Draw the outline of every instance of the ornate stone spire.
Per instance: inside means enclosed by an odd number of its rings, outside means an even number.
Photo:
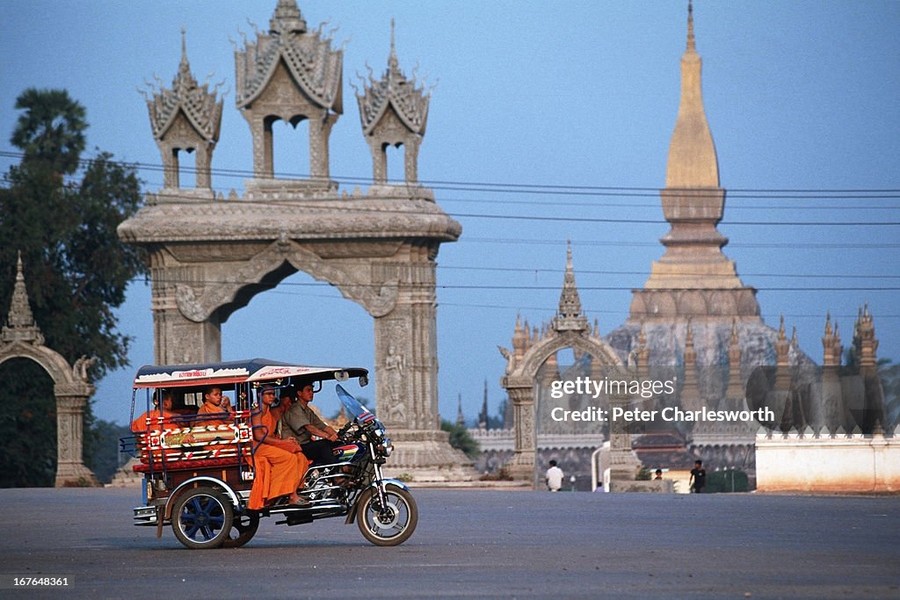
[[[725,190],[720,188],[716,153],[703,105],[701,89],[701,59],[697,53],[694,34],[692,5],[689,5],[686,49],[681,60],[681,99],[669,151],[665,190],[661,191],[663,213],[672,228],[660,241],[666,248],[663,258],[653,263],[650,275],[642,290],[634,291],[630,317],[633,322],[644,319],[667,320],[679,317],[759,318],[759,308],[753,288],[746,287],[738,277],[734,263],[721,252],[728,241],[717,229],[717,223],[723,218]]]
[[[172,82],[171,90],[161,87],[152,94],[147,101],[153,135],[158,140],[164,138],[167,132],[175,123],[179,114],[183,114],[197,133],[206,143],[215,144],[219,137],[223,103],[217,96],[216,89],[210,90],[208,83],[200,86],[192,73],[186,50],[185,30],[182,28],[181,55],[178,71]]]
[[[244,40],[244,47],[235,50],[236,92],[236,105],[249,125],[252,137],[254,178],[246,184],[247,200],[267,200],[286,190],[302,195],[336,191],[338,186],[330,178],[330,162],[329,139],[333,126],[343,112],[343,50],[332,48],[331,39],[322,32],[323,25],[309,31],[295,0],[279,0],[267,33],[257,31],[255,41]],[[276,120],[296,126],[300,121],[308,121],[309,164],[291,166],[295,173],[308,173],[309,177],[302,181],[290,181],[285,178],[276,178],[274,131],[272,125]]]
[[[853,345],[861,374],[874,373],[877,365],[877,350],[879,343],[876,338],[873,317],[869,312],[867,304],[860,310],[855,326]]]
[[[150,118],[152,132],[160,151],[164,167],[164,187],[168,189],[180,188],[180,171],[179,152],[196,151],[196,187],[211,195],[211,166],[212,154],[219,137],[223,104],[214,87],[211,91],[208,84],[199,85],[191,70],[186,49],[185,30],[182,28],[181,57],[178,70],[170,90],[161,86],[145,96]]]
[[[826,315],[826,321],[824,333],[822,340],[823,350],[823,360],[822,365],[826,368],[835,368],[840,366],[842,350],[840,336],[836,322],[832,328],[830,312]]]
[[[567,259],[563,286],[560,297],[557,315],[553,320],[552,327],[557,331],[586,331],[589,326],[587,319],[582,313],[582,308],[575,280],[571,246],[567,244]]]
[[[666,181],[666,188],[719,188],[718,164],[714,143],[706,117],[702,97],[701,73],[702,61],[696,50],[693,23],[692,3],[688,5],[688,32],[686,49],[681,60],[681,98],[675,127],[670,145]]]
[[[791,381],[789,354],[791,343],[787,338],[783,314],[780,318],[779,329],[775,343],[776,359],[776,380],[775,387],[776,391],[787,391],[790,389]]]
[[[430,97],[423,86],[418,86],[415,77],[408,79],[399,67],[395,44],[395,26],[392,18],[390,48],[387,68],[380,79],[375,79],[371,73],[363,86],[363,93],[357,95],[363,134],[369,143],[373,158],[373,177],[376,183],[385,183],[387,178],[385,150],[387,146],[404,146],[405,177],[407,183],[417,182],[417,162],[418,148],[425,133]]]
[[[236,102],[239,109],[248,108],[263,93],[281,62],[285,64],[294,81],[318,107],[342,114],[342,51],[331,49],[331,40],[323,36],[321,31],[309,31],[295,0],[279,0],[270,23],[270,30],[268,34],[259,33],[255,42],[248,42],[242,50],[235,53],[237,90]]]
[[[0,339],[3,343],[24,342],[42,346],[44,338],[34,320],[27,294],[20,251],[17,258],[17,271],[7,323],[0,332]]]
[[[357,95],[363,131],[365,135],[369,135],[382,118],[385,112],[392,109],[404,127],[414,134],[424,135],[426,126],[430,97],[421,86],[417,86],[416,78],[408,79],[399,67],[395,44],[395,26],[392,18],[391,25],[391,33],[390,50],[387,69],[377,81],[371,74],[365,84],[363,94]]]

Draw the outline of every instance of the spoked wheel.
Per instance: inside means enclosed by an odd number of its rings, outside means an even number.
[[[225,498],[219,490],[211,487],[202,487],[187,491],[176,500],[172,514],[172,528],[177,539],[188,548],[195,549],[218,548],[229,538],[233,522],[233,510],[230,501]]]
[[[357,523],[362,535],[370,542],[379,546],[392,546],[401,544],[411,536],[417,526],[418,514],[417,506],[411,494],[407,491],[396,487],[390,486],[385,489],[385,503],[381,506],[377,491],[373,487],[362,493],[358,501]]]
[[[253,538],[258,528],[260,520],[258,513],[254,512],[244,512],[246,513],[234,515],[231,530],[228,537],[222,544],[222,548],[235,548],[243,546]]]

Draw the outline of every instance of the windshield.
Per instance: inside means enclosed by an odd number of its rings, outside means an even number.
[[[364,422],[374,418],[373,414],[350,394],[339,384],[336,387],[337,394],[348,413],[360,422]]]

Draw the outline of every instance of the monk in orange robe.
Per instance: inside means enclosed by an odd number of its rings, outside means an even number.
[[[233,414],[227,400],[222,393],[222,389],[218,387],[209,387],[204,394],[204,401],[196,413],[199,418],[195,424],[199,426],[230,424],[233,420]],[[214,415],[221,418],[210,418]]]
[[[288,496],[288,503],[297,506],[308,506],[310,502],[296,493],[309,464],[300,447],[295,439],[282,439],[275,434],[276,426],[287,406],[282,405],[272,409],[272,405],[276,399],[275,389],[271,387],[263,387],[258,410],[253,410],[251,418],[254,443],[253,455],[255,468],[255,474],[248,505],[251,510],[260,510],[272,501],[281,496]]]
[[[179,415],[173,411],[173,397],[170,391],[162,391],[160,395],[162,399],[162,407],[159,406],[159,396],[153,399],[154,408],[148,411],[137,418],[131,423],[131,431],[135,433],[140,433],[160,428],[166,429],[165,425],[171,423],[173,418]],[[163,427],[160,427],[159,420],[161,416],[163,420]]]

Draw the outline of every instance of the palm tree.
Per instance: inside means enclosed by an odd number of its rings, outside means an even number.
[[[83,106],[71,98],[66,90],[39,90],[35,88],[28,88],[17,98],[15,109],[24,111],[20,116],[10,140],[12,144],[24,152],[23,164],[37,163],[49,168],[52,172],[62,175],[70,175],[78,169],[81,153],[85,147],[86,114]]]

